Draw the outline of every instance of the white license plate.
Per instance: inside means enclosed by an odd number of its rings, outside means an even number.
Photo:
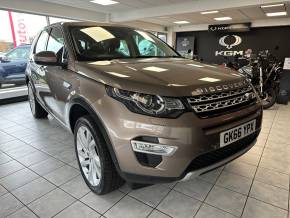
[[[248,122],[234,128],[228,130],[224,132],[220,133],[220,147],[223,147],[239,140],[255,132],[256,124],[256,120],[253,120]]]

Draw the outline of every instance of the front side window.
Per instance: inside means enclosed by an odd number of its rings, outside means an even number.
[[[152,37],[153,35],[146,33],[142,31],[135,31],[138,32],[134,35],[134,39],[136,44],[138,48],[138,50],[141,56],[161,56],[166,56],[166,51],[168,49],[164,46],[165,44],[160,43],[160,45],[157,44],[157,41],[154,40],[155,37]]]
[[[6,58],[9,60],[26,59],[28,59],[29,54],[30,50],[30,47],[20,47],[13,49],[13,50],[6,54]]]
[[[119,52],[124,55],[128,57],[129,55],[130,57],[130,53],[128,45],[126,41],[124,40],[120,40],[120,47],[118,48],[118,52]]]
[[[64,46],[64,39],[62,33],[60,29],[55,27],[56,28],[53,28],[51,32],[48,40],[47,49],[45,50],[50,51],[51,51],[55,53],[59,61],[60,60],[61,60],[63,52]]]
[[[35,51],[33,52],[38,53],[42,51],[46,51],[46,46],[47,40],[49,35],[47,30],[44,30],[39,37],[37,43],[35,47]]]
[[[160,57],[180,57],[176,52],[165,43],[152,34],[143,31],[125,27],[115,27],[109,26],[103,27],[95,26],[81,27],[77,26],[75,27],[71,27],[70,31],[74,44],[77,55],[77,59],[86,61],[95,60],[104,60],[128,58],[137,58]]]

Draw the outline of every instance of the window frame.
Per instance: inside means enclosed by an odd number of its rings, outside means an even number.
[[[45,28],[41,31],[40,32],[34,45],[33,50],[33,54],[36,54],[36,48],[38,44],[40,38],[43,33],[46,32],[48,33],[48,37],[46,38],[45,45],[45,50],[42,51],[47,51],[47,45],[51,30],[51,27],[47,27],[49,28]]]
[[[62,36],[63,40],[63,50],[61,59],[60,63],[62,63],[67,62],[69,57],[67,48],[65,40],[65,35],[62,27],[58,25],[53,25],[55,26],[51,26],[50,29],[49,35],[47,40],[46,47],[46,51],[47,51],[49,40],[51,36],[51,34],[53,30],[54,29],[58,29],[60,32]],[[53,50],[52,52],[54,52]],[[66,54],[66,58],[65,56]]]
[[[65,41],[63,31],[58,26],[54,26],[50,28],[50,30],[46,45],[46,51],[48,51],[47,48],[48,50],[49,39],[51,38],[51,34],[55,28],[56,29],[59,31],[60,31],[63,41],[63,47],[65,47]],[[53,50],[52,52],[54,52]]]

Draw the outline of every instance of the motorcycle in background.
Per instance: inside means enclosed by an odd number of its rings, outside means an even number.
[[[283,70],[282,66],[282,62],[278,61],[275,57],[267,51],[261,51],[255,58],[255,54],[248,58],[249,64],[242,67],[237,71],[241,73],[248,78],[247,79],[252,83],[259,95],[262,102],[263,108],[265,109],[269,108],[275,104],[276,102],[280,87],[280,75]]]

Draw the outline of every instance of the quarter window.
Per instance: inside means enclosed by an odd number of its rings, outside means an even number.
[[[49,34],[48,34],[47,30],[44,30],[41,34],[37,42],[35,49],[35,53],[39,53],[39,52],[47,50],[46,49],[46,45]]]
[[[50,34],[49,41],[48,39],[47,51],[51,51],[55,53],[57,56],[57,57],[61,58],[62,56],[64,45],[64,39],[61,30],[58,28],[53,28]]]

